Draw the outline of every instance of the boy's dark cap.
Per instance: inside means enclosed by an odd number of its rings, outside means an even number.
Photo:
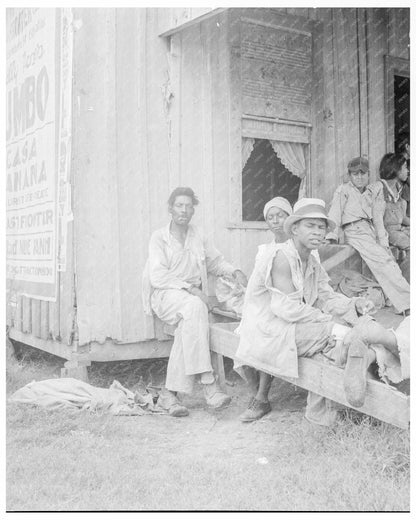
[[[369,163],[367,159],[362,157],[355,157],[357,158],[353,158],[348,164],[348,168],[347,166],[349,172],[355,172],[360,170],[364,172],[368,172],[369,170]]]

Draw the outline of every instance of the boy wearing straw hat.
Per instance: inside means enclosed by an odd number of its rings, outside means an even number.
[[[328,217],[325,211],[325,203],[319,199],[303,198],[295,204],[293,213],[284,222],[284,232],[292,238],[283,243],[276,243],[256,265],[248,283],[242,319],[239,329],[240,341],[236,356],[241,364],[248,365],[273,375],[283,375],[298,378],[298,356],[310,357],[320,355],[340,365],[345,359],[344,387],[347,400],[353,406],[359,407],[364,405],[367,367],[377,358],[374,350],[368,347],[374,335],[378,342],[383,336],[384,329],[367,316],[369,326],[364,326],[367,336],[361,332],[349,336],[349,340],[343,347],[343,339],[351,330],[347,325],[353,325],[360,321],[358,316],[372,312],[375,304],[362,298],[349,298],[334,291],[328,282],[329,278],[321,264],[316,250],[324,241],[328,230],[334,230],[335,224]],[[309,391],[305,416],[310,422],[331,427],[336,419],[337,409],[331,401]]]

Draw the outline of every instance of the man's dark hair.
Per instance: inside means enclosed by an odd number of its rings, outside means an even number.
[[[175,201],[178,196],[186,196],[190,197],[194,206],[199,204],[199,200],[192,189],[189,187],[176,187],[172,192],[169,197],[168,202],[168,206],[171,207],[174,205]]]
[[[380,178],[386,180],[390,180],[396,178],[399,172],[406,160],[404,156],[397,154],[389,153],[384,155],[380,163],[379,170],[379,174]]]

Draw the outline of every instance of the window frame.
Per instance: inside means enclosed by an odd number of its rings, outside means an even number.
[[[275,140],[305,144],[307,148],[306,167],[305,190],[306,196],[310,195],[311,177],[310,173],[311,167],[311,138],[312,126],[309,122],[285,120],[278,118],[270,118],[261,116],[243,115],[241,119],[241,134],[239,154],[240,160],[238,183],[236,183],[232,191],[231,210],[231,214],[238,215],[238,220],[230,220],[227,225],[227,229],[268,229],[266,222],[254,221],[244,221],[242,218],[243,209],[242,192],[242,148],[243,138],[249,138]]]

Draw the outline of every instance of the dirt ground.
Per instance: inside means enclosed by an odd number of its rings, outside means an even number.
[[[248,401],[247,387],[226,361],[227,390],[233,398],[231,405],[218,413],[207,408],[200,387],[196,387],[195,396],[183,398],[190,411],[189,417],[173,418],[167,415],[149,415],[137,417],[115,417],[84,412],[51,412],[36,407],[7,403],[7,509],[17,511],[143,510],[300,511],[406,511],[409,506],[409,437],[407,432],[357,413],[347,413],[333,430],[312,426],[303,419],[306,391],[275,378],[270,395],[273,412],[252,424],[242,424],[238,419]],[[167,360],[148,360],[105,363],[93,363],[89,370],[90,384],[107,388],[116,379],[131,390],[139,383],[158,385],[164,381]],[[30,381],[58,377],[63,360],[24,346],[18,354],[19,362],[8,375],[8,394]]]

